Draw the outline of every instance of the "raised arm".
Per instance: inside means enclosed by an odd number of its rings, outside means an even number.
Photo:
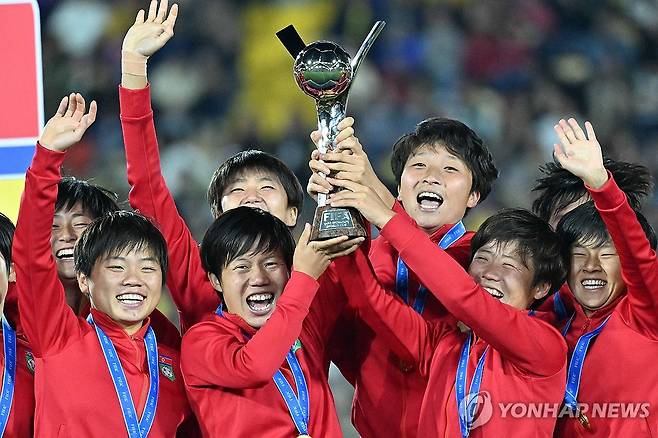
[[[307,224],[295,251],[293,263],[295,267],[291,277],[276,304],[276,308],[269,319],[252,337],[245,336],[236,337],[230,327],[230,322],[228,330],[216,324],[202,323],[192,329],[183,339],[182,365],[187,385],[194,386],[215,385],[230,388],[249,388],[261,386],[269,382],[284,360],[287,353],[302,331],[302,324],[309,313],[309,309],[318,289],[318,279],[327,268],[331,260],[354,251],[359,241],[347,241],[345,236],[321,242],[308,242],[311,227]],[[226,318],[238,318],[229,314]]]
[[[157,1],[151,2],[148,15],[142,10],[138,14],[135,22],[124,38],[122,54],[122,84],[120,91],[121,120],[126,154],[128,181],[131,187],[129,198],[131,206],[156,222],[167,241],[170,262],[167,277],[167,284],[180,315],[183,330],[187,329],[219,305],[218,297],[208,280],[201,264],[198,245],[178,211],[162,175],[159,152],[150,99],[150,90],[147,85],[146,67],[148,58],[158,50],[171,38],[179,7],[174,4],[167,15],[167,1],[163,0],[157,10]]]
[[[630,322],[636,330],[647,334],[654,338],[658,338],[658,263],[655,252],[651,247],[636,214],[630,206],[626,196],[603,165],[602,152],[593,128],[588,121],[585,125],[587,133],[583,132],[576,120],[571,119],[567,122],[563,120],[555,127],[562,145],[555,145],[555,156],[563,167],[583,180],[609,232],[620,260],[623,279],[626,285],[630,311],[623,318]]]
[[[81,94],[73,94],[62,99],[56,114],[49,120],[37,145],[34,157],[26,174],[25,189],[21,199],[19,214],[13,244],[13,253],[17,282],[21,323],[36,356],[40,357],[60,351],[70,342],[75,340],[82,334],[80,324],[87,324],[78,319],[66,302],[64,288],[59,280],[50,242],[61,166],[68,148],[80,140],[87,128],[94,122],[96,115],[96,102],[91,103],[89,113],[85,115],[85,102]]]

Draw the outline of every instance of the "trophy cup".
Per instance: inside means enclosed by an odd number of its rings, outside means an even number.
[[[318,117],[318,128],[322,136],[317,148],[322,153],[333,151],[336,145],[334,141],[339,131],[337,125],[346,115],[346,105],[350,88],[363,59],[386,23],[382,21],[376,21],[354,58],[338,45],[328,41],[318,41],[306,45],[291,24],[277,33],[277,36],[294,59],[293,73],[296,82],[303,92],[315,99]],[[346,235],[350,237],[367,237],[367,232],[363,219],[358,211],[352,208],[334,208],[327,204],[327,194],[318,194],[318,202],[311,232],[311,240],[323,240],[339,236]]]

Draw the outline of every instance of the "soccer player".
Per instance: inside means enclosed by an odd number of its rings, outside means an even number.
[[[566,289],[562,288],[559,295],[570,317],[562,328],[570,353],[567,386],[564,403],[567,410],[558,423],[555,436],[570,437],[652,436],[658,429],[658,393],[654,390],[658,377],[651,366],[658,354],[658,264],[656,258],[656,236],[644,216],[630,208],[629,199],[616,183],[614,175],[605,169],[600,145],[591,124],[586,121],[584,132],[575,119],[561,120],[555,127],[561,143],[555,146],[554,155],[562,167],[581,179],[593,201],[580,206],[564,216],[558,224],[557,231],[570,250],[570,263]]]
[[[67,149],[78,141],[95,119],[96,103],[92,102],[86,115],[84,99],[78,93],[62,99],[56,114],[46,124],[26,176],[25,190],[21,202],[13,249],[21,321],[36,358],[35,389],[35,436],[44,437],[74,436],[136,436],[171,437],[191,415],[179,370],[178,352],[158,342],[148,317],[159,301],[167,265],[166,244],[158,229],[142,216],[126,212],[114,212],[100,218],[88,225],[76,243],[74,254],[76,275],[81,292],[90,300],[92,308],[89,318],[78,317],[67,304],[50,243],[61,165]]]
[[[357,207],[364,216],[380,229],[383,237],[391,244],[428,289],[453,316],[471,329],[464,332],[447,317],[428,321],[394,295],[382,288],[364,251],[358,251],[352,260],[337,260],[336,265],[351,303],[359,303],[362,317],[403,360],[416,366],[428,382],[419,416],[418,436],[464,437],[469,436],[552,436],[556,416],[513,416],[504,407],[512,404],[554,406],[560,403],[566,375],[566,345],[559,332],[534,311],[528,311],[532,304],[564,281],[566,262],[559,239],[546,222],[527,211],[519,209],[503,210],[486,220],[471,240],[472,258],[467,272],[443,250],[424,237],[423,233],[406,217],[389,209],[370,188],[350,182],[346,190],[332,196],[332,205]],[[346,275],[354,265],[359,275]]]
[[[188,328],[216,308],[220,302],[201,264],[198,246],[180,214],[162,176],[157,141],[150,100],[150,89],[147,82],[147,59],[161,48],[171,38],[179,7],[175,3],[168,12],[168,1],[151,1],[148,15],[140,11],[134,24],[128,31],[124,39],[122,51],[122,79],[119,91],[122,127],[126,152],[128,181],[131,187],[129,199],[131,206],[156,222],[166,238],[171,262],[167,278],[167,284],[180,314],[181,327]],[[275,157],[260,151],[251,150],[237,153],[218,168],[209,186],[208,199],[213,214],[216,218],[223,212],[241,205],[259,208],[269,212],[291,227],[295,226],[303,199],[303,191],[296,177],[287,166]]]
[[[188,331],[183,338],[182,367],[189,398],[205,436],[247,437],[254,436],[273,438],[303,436],[342,437],[328,381],[328,359],[325,348],[334,324],[346,301],[345,295],[335,294],[323,287],[324,279],[322,275],[332,259],[353,252],[364,238],[348,240],[343,236],[320,242],[308,242],[311,227],[307,224],[296,247],[287,225],[266,211],[242,206],[223,213],[206,232],[201,247],[201,256],[213,286],[221,296],[222,306]]]
[[[4,304],[9,284],[15,282],[15,274],[11,257],[14,226],[9,218],[0,212],[0,314],[2,314],[2,335],[3,347],[1,358],[3,375],[0,400],[0,436],[9,437],[26,437],[33,436],[34,405],[34,359],[29,344],[24,336],[16,331],[16,327],[4,315]]]
[[[412,218],[426,241],[441,247],[462,266],[468,266],[472,233],[465,230],[462,220],[467,211],[486,198],[497,175],[492,156],[476,133],[459,121],[435,117],[419,123],[414,131],[400,138],[393,147],[391,166],[398,185],[397,201],[376,176],[354,132],[352,117],[342,121],[337,139],[338,151],[320,156],[314,151],[310,165],[314,173],[307,187],[311,195],[352,182],[372,188],[388,207],[401,214]],[[378,331],[365,324],[360,309],[349,305],[338,323],[331,352],[332,359],[355,389],[352,414],[355,427],[363,437],[413,437],[417,434],[421,402],[428,380],[415,363],[411,363],[398,356]],[[386,290],[395,291],[410,307],[429,321],[447,317],[458,323],[434,297],[393,245],[384,236],[373,239],[369,255],[377,279]],[[323,181],[316,172],[335,172],[334,177]],[[311,135],[317,142],[318,132]]]

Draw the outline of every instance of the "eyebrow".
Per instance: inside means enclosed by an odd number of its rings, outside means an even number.
[[[71,216],[73,216],[73,218],[86,217],[88,217],[87,214],[83,213],[75,213]],[[67,213],[56,213],[55,212],[54,217],[61,217],[65,215]]]
[[[106,261],[114,260],[121,261],[125,261],[127,260],[126,257],[120,256],[111,256],[106,258]],[[155,257],[143,257],[138,260],[143,261],[151,261],[155,262],[157,261]]]

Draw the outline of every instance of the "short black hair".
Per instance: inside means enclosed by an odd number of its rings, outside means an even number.
[[[101,258],[120,254],[125,251],[140,250],[149,250],[157,260],[162,272],[162,281],[164,286],[168,264],[166,240],[156,226],[147,218],[135,212],[123,211],[115,211],[94,220],[85,230],[75,244],[74,253],[75,271],[89,277],[96,262]]]
[[[471,261],[478,249],[492,242],[499,244],[516,243],[518,253],[526,266],[532,265],[534,272],[532,288],[544,282],[550,285],[549,292],[559,289],[565,281],[567,272],[567,254],[556,232],[552,230],[548,223],[528,210],[517,208],[510,208],[501,210],[484,221],[471,240]]]
[[[238,153],[227,159],[215,172],[208,187],[207,198],[213,217],[218,218],[223,212],[221,205],[221,200],[225,189],[237,177],[243,172],[256,170],[273,174],[278,178],[286,193],[289,207],[295,207],[301,212],[304,198],[304,192],[298,179],[289,167],[279,159],[268,153],[258,150],[246,150]]]
[[[570,250],[574,244],[580,244],[584,246],[599,247],[611,241],[611,237],[604,222],[595,206],[594,201],[588,201],[564,215],[558,223],[556,227],[557,232],[566,247]],[[636,217],[641,226],[652,249],[656,250],[657,239],[654,230],[642,213],[635,211]]]
[[[229,210],[216,219],[207,231],[201,245],[201,260],[205,270],[221,279],[221,272],[229,263],[237,258],[249,253],[255,246],[257,253],[280,251],[289,270],[292,264],[295,243],[289,228],[279,219],[267,212],[254,208],[242,206]]]
[[[589,198],[588,193],[583,181],[578,177],[554,162],[549,162],[539,167],[542,176],[536,180],[535,185],[531,190],[538,193],[538,197],[533,201],[532,208],[533,212],[545,220],[550,222],[553,218],[571,204],[580,200],[585,196]],[[641,201],[652,191],[652,178],[648,169],[641,165],[605,158],[604,163],[605,168],[610,171],[616,183],[626,195],[632,208],[638,212],[641,208]]]
[[[117,203],[118,196],[113,192],[107,189],[84,180],[80,180],[71,176],[67,176],[62,178],[58,184],[58,193],[54,211],[66,210],[67,211],[74,207],[75,204],[80,203],[82,209],[94,219],[95,219],[120,209]]]
[[[416,125],[415,131],[399,138],[394,145],[390,162],[392,171],[399,187],[404,168],[409,158],[420,148],[424,146],[442,146],[462,160],[470,171],[472,175],[472,182],[471,193],[476,192],[480,194],[480,202],[485,200],[491,191],[493,182],[498,176],[498,171],[495,165],[493,157],[481,138],[465,124],[456,120],[434,117],[423,121]]]
[[[5,262],[7,270],[8,274],[11,266],[11,255],[12,243],[15,227],[11,220],[4,214],[0,213],[0,254],[3,258]]]

